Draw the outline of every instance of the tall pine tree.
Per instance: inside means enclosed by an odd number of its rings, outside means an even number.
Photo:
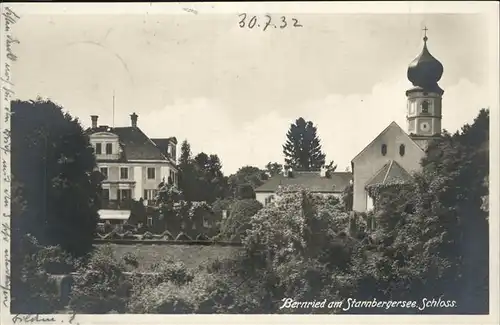
[[[190,145],[187,140],[183,140],[181,147],[181,151],[178,168],[180,172],[179,179],[179,189],[182,191],[184,199],[188,201],[194,201],[194,193],[196,189],[196,177],[194,168],[192,162],[192,155]]]
[[[283,147],[283,152],[285,156],[285,161],[287,166],[295,170],[308,171],[320,170],[321,167],[325,165],[325,156],[321,149],[320,141],[317,135],[317,129],[310,120],[306,122],[302,117],[297,119],[293,125],[292,123],[289,130],[287,133],[287,140]]]

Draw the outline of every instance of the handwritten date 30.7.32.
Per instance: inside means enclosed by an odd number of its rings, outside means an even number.
[[[247,28],[252,29],[256,28],[265,31],[269,29],[284,29],[289,27],[293,28],[304,27],[300,23],[298,19],[294,18],[290,18],[285,16],[277,17],[272,17],[269,15],[265,15],[262,17],[250,16],[245,13],[237,15],[240,18],[239,25],[240,28]]]

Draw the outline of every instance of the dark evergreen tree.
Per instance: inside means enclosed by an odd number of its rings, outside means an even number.
[[[325,154],[322,153],[319,137],[317,135],[317,130],[311,121],[306,121],[302,118],[297,119],[293,125],[292,123],[289,130],[287,133],[287,140],[283,147],[283,152],[285,156],[285,161],[287,166],[295,170],[309,171],[314,170],[320,170],[321,167],[325,165]]]
[[[59,245],[65,250],[76,256],[84,255],[91,250],[98,220],[99,197],[101,192],[100,183],[101,178],[93,172],[96,165],[95,157],[88,138],[77,119],[72,118],[68,113],[63,113],[62,108],[49,100],[38,99],[34,101],[12,101],[12,149],[12,173],[16,181],[22,189],[22,196],[26,204],[20,214],[11,220],[15,235],[33,234],[41,245]],[[18,242],[13,239],[13,246]],[[13,255],[17,248],[13,247]]]
[[[192,155],[190,145],[187,140],[183,140],[181,147],[181,151],[178,168],[179,168],[179,187],[183,194],[184,199],[188,201],[194,201],[196,194],[195,195],[196,187],[196,178],[195,171],[192,159]]]

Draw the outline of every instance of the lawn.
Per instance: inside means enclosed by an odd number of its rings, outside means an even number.
[[[242,251],[242,247],[224,246],[182,245],[161,245],[139,244],[135,245],[115,244],[110,244],[114,251],[117,258],[120,258],[127,253],[132,253],[137,256],[139,264],[138,270],[147,272],[153,263],[166,259],[171,259],[175,261],[181,261],[185,263],[188,268],[195,268],[209,261],[217,259],[229,258]]]

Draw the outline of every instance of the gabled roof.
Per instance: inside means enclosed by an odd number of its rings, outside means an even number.
[[[159,147],[137,127],[118,127],[112,128],[105,126],[101,126],[97,128],[86,130],[90,134],[101,132],[110,132],[118,135],[124,161],[125,160],[168,160]]]
[[[168,147],[171,142],[173,142],[172,138],[151,138],[151,139],[155,144],[162,152],[166,152],[168,151]]]
[[[255,192],[276,192],[280,186],[297,185],[304,187],[312,192],[323,193],[336,193],[341,192],[349,185],[352,178],[352,173],[348,172],[337,172],[331,173],[329,177],[322,177],[319,172],[293,172],[293,177],[286,177],[282,175],[276,175],[270,178],[269,180],[259,187],[255,189]]]
[[[350,161],[353,162],[360,156],[379,138],[384,135],[387,131],[391,129],[391,127],[397,127],[401,132],[402,133],[407,136],[410,141],[418,148],[421,150],[423,150],[403,129],[394,121],[393,121],[377,136],[360,152]]]
[[[412,176],[402,167],[394,160],[391,160],[383,166],[372,178],[366,185],[366,187],[377,184],[387,184],[399,182],[403,182],[411,180]]]

